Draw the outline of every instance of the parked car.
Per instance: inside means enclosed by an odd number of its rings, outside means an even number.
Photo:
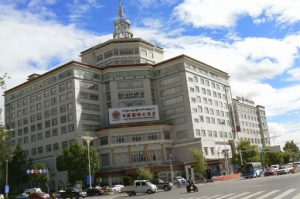
[[[29,195],[28,193],[23,193],[19,195],[15,198],[18,199],[28,199]]]
[[[72,189],[70,190],[66,190],[68,191],[61,190],[59,191],[61,198],[65,199],[68,198],[72,198],[70,199],[75,198],[85,198],[87,196],[87,192],[76,189]]]
[[[287,164],[286,167],[287,168],[289,173],[291,173],[294,168],[291,164]]]
[[[163,189],[164,191],[168,191],[172,189],[173,185],[172,183],[168,182],[164,182],[163,180],[159,179],[155,179],[152,181],[150,181],[158,187],[158,189]]]
[[[272,167],[276,170],[278,170],[279,166],[278,164],[274,164],[276,165],[271,165],[271,167]]]
[[[270,167],[266,169],[265,168],[264,175],[264,176],[268,176],[277,175],[277,170],[275,168],[271,167]]]
[[[175,179],[175,185],[179,186],[186,185],[187,185],[187,183],[186,179],[180,176],[176,176]]]
[[[100,188],[102,187],[94,187],[92,188],[87,188],[86,190],[87,196],[99,196],[103,194],[105,192]]]
[[[28,197],[28,199],[50,199],[49,195],[45,193],[41,192],[37,192],[35,193],[31,193]]]
[[[277,174],[280,175],[284,174],[288,174],[289,172],[288,168],[284,165],[285,166],[279,166],[278,171],[277,169]]]
[[[4,199],[4,195],[2,194],[0,194],[0,199]]]
[[[112,188],[112,190],[114,193],[118,193],[123,192],[124,186],[119,184],[118,185],[114,185]]]

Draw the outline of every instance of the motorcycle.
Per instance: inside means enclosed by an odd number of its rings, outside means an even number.
[[[188,185],[186,187],[187,192],[190,193],[191,191],[198,192],[198,187],[193,183],[195,182],[192,182],[188,183]]]

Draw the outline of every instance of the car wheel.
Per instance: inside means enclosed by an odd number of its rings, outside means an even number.
[[[164,186],[163,189],[165,191],[169,191],[171,189],[167,186]]]
[[[149,189],[148,191],[147,189],[147,193],[150,194],[153,192]]]

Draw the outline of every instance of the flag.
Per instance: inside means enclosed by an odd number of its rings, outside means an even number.
[[[155,161],[156,157],[155,158],[155,153],[151,148],[150,150],[150,159],[153,161]]]

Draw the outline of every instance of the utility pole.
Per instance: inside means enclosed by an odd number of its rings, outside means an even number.
[[[91,179],[92,181],[91,176],[91,170],[90,159],[90,155],[89,148],[90,144],[95,138],[96,137],[92,137],[88,135],[86,136],[80,136],[86,143],[87,144],[88,154],[88,162],[89,178],[89,187],[92,188],[92,184]]]
[[[173,166],[172,162],[173,156],[171,153],[169,157],[170,161],[170,172],[171,182],[173,182],[174,176],[173,170]]]

